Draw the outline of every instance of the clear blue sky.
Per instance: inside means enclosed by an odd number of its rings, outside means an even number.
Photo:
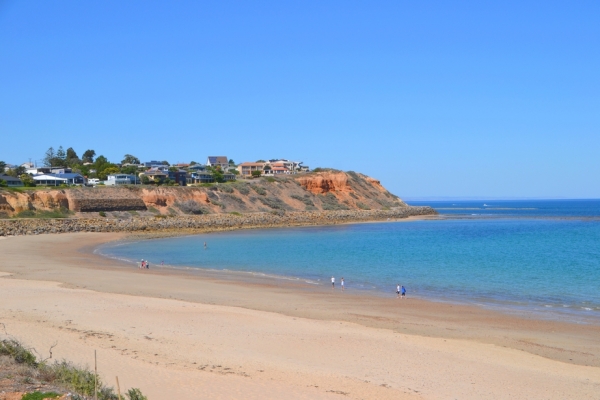
[[[237,162],[278,157],[302,160],[308,165],[359,171],[380,179],[392,192],[405,197],[436,196],[600,197],[600,1],[496,1],[246,1],[0,1],[0,159],[14,164],[41,158],[48,147],[74,147],[80,156],[88,147],[118,163],[126,152],[145,160],[204,161],[207,155],[226,155]]]

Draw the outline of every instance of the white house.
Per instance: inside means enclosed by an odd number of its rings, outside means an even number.
[[[75,173],[67,173],[65,174],[47,174],[35,175],[31,178],[33,178],[37,185],[48,186],[58,186],[62,184],[71,185],[81,185],[85,183],[85,179],[82,175]]]
[[[229,167],[228,157],[224,156],[209,156],[206,165],[208,166],[216,168],[217,166],[221,167],[222,172],[223,171],[227,171]]]
[[[113,174],[107,176],[107,180],[103,182],[106,185],[128,185],[141,184],[140,180],[137,176],[128,174]]]

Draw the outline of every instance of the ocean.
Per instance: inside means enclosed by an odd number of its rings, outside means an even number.
[[[227,232],[114,244],[99,248],[100,254],[132,262],[143,258],[150,260],[152,268],[164,262],[167,268],[188,267],[262,274],[319,285],[329,285],[332,274],[338,281],[343,277],[349,290],[368,291],[380,296],[394,296],[396,284],[405,285],[410,296],[437,301],[477,305],[515,314],[532,314],[537,317],[568,320],[576,322],[600,322],[600,200],[563,200],[489,201],[446,201],[408,202],[412,205],[430,205],[440,212],[442,219],[402,222],[367,223],[331,226],[270,229]]]

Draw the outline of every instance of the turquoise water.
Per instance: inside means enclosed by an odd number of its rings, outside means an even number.
[[[348,289],[369,290],[382,295],[393,295],[397,282],[407,287],[409,295],[441,301],[474,303],[511,312],[533,312],[553,318],[600,319],[600,201],[531,202],[428,202],[446,216],[444,220],[368,224],[229,232],[135,242],[101,248],[101,254],[128,260],[150,259],[152,265],[186,266],[211,269],[245,271],[299,279],[311,284],[328,285],[331,275],[345,279]],[[202,246],[206,240],[208,248]]]

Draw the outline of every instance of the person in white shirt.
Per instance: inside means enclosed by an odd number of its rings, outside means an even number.
[[[396,292],[397,294],[397,298],[401,297],[400,296],[400,290],[401,292],[400,284],[397,284],[397,288]]]
[[[332,289],[335,287],[335,280],[334,276],[331,277]]]
[[[341,290],[344,291],[345,289],[345,285],[344,278],[342,277],[340,282],[341,286]]]

